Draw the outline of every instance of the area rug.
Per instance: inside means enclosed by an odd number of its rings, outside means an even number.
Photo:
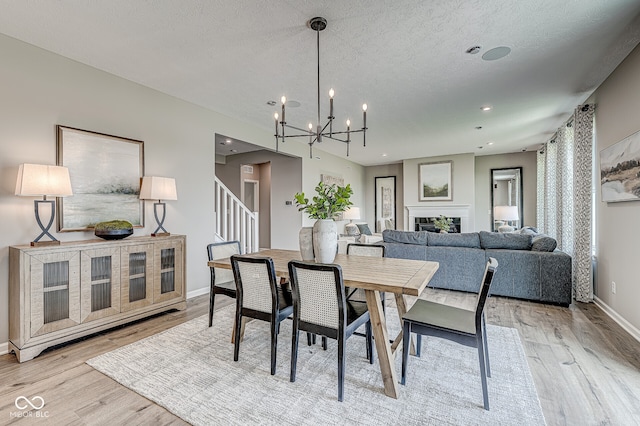
[[[517,330],[488,325],[487,329],[492,375],[488,380],[490,411],[483,410],[480,376],[476,349],[437,339],[424,337],[421,358],[410,356],[406,386],[399,385],[399,399],[385,397],[377,359],[372,366],[366,361],[365,339],[355,335],[347,340],[344,402],[337,401],[337,343],[331,340],[325,352],[320,344],[309,346],[301,333],[296,382],[289,382],[291,338],[291,321],[283,321],[279,336],[276,376],[270,376],[270,343],[268,322],[254,321],[247,324],[238,362],[233,362],[233,346],[230,341],[234,305],[215,312],[213,327],[209,328],[206,315],[87,361],[94,368],[194,425],[247,425],[251,424],[280,425],[338,424],[343,425],[436,425],[449,424],[472,425],[542,425],[545,421]],[[389,308],[387,312],[391,330],[400,327],[396,312]],[[396,358],[396,372],[400,372],[401,352]]]

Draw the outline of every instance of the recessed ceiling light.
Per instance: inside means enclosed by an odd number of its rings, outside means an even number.
[[[483,106],[481,108],[482,111],[489,111],[493,108],[491,106],[487,105]]]
[[[229,139],[226,139],[225,141],[225,145],[226,143],[227,145],[232,143],[233,142]]]
[[[387,157],[388,154],[384,153],[380,156],[385,157]]]
[[[482,129],[482,126],[476,126],[475,129],[478,130]]]
[[[270,106],[274,106],[276,105],[276,101],[272,100],[269,101],[268,100],[266,104]]]
[[[494,142],[487,142],[487,146],[488,145],[490,146],[494,144]]]
[[[476,148],[480,149],[483,149],[483,146],[479,146]]]
[[[235,153],[239,152],[235,149],[231,149],[230,152]]]
[[[511,53],[511,48],[505,46],[501,46],[489,50],[482,55],[482,59],[486,61],[491,61],[500,59],[506,56]]]

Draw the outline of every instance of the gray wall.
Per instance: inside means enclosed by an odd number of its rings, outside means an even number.
[[[640,238],[640,201],[605,203],[601,201],[601,193],[598,183],[596,199],[596,243],[597,265],[596,294],[599,301],[610,314],[630,330],[640,341],[640,310],[637,305],[640,300],[640,267],[638,245]],[[596,149],[597,153],[640,130],[640,50],[640,46],[635,49],[597,90],[593,97],[596,103]],[[612,280],[616,282],[617,291],[614,295],[610,289]]]
[[[404,190],[403,185],[404,181],[403,172],[403,163],[392,164],[366,167],[365,172],[366,185],[365,190],[365,197],[366,215],[362,215],[362,220],[356,222],[364,222],[368,223],[372,232],[375,228],[375,177],[396,176],[396,192],[395,196],[396,208],[396,229],[400,230],[404,229]]]
[[[56,164],[55,125],[59,124],[144,141],[145,175],[176,177],[178,200],[167,202],[166,228],[173,233],[187,235],[187,292],[191,296],[208,292],[209,276],[204,247],[212,240],[215,233],[213,186],[215,172],[214,155],[215,132],[266,147],[274,145],[271,127],[261,128],[206,109],[8,37],[0,34],[0,82],[2,89],[0,100],[0,262],[0,353],[5,352],[8,335],[8,246],[29,243],[38,233],[33,211],[33,198],[13,196],[18,166],[22,163]],[[312,191],[319,179],[320,170],[338,172],[346,169],[345,176],[360,192],[364,185],[364,170],[362,166],[317,150],[321,159],[309,159],[307,144],[294,142],[282,147],[282,151],[302,159],[302,190]],[[279,221],[272,231],[282,248],[297,248],[297,232],[303,221],[302,214],[296,212],[286,221]],[[153,203],[146,203],[146,228],[135,230],[135,235],[149,235],[153,230]],[[90,232],[53,233],[60,240],[80,240],[94,238]],[[292,199],[291,190],[276,191],[272,201],[279,206]],[[273,182],[272,187],[283,184]]]
[[[474,210],[475,198],[475,186],[470,182],[474,182],[475,177],[474,172],[475,166],[473,153],[456,155],[433,157],[429,157],[406,160],[403,163],[404,179],[404,206],[411,206],[426,205],[430,206],[451,205],[469,205],[469,225],[470,229],[475,229],[475,214]],[[448,161],[452,161],[452,189],[453,201],[419,201],[419,164],[443,161]],[[405,208],[404,216],[406,221],[408,217],[407,212]]]
[[[521,223],[525,226],[536,226],[537,198],[536,194],[537,180],[537,168],[536,151],[507,154],[482,156],[475,157],[475,230],[491,231],[491,190],[490,169],[498,168],[523,167],[523,219]]]

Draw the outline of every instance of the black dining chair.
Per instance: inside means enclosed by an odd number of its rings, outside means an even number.
[[[373,244],[353,243],[347,244],[346,255],[377,257],[385,257],[385,246]],[[364,290],[355,288],[345,287],[348,301],[358,303],[366,303],[366,298],[364,294]],[[382,303],[383,314],[386,313],[385,292],[380,292]],[[363,336],[361,332],[356,332],[355,335]],[[373,357],[373,353],[366,355],[369,357]]]
[[[489,410],[489,404],[487,384],[487,377],[491,377],[486,332],[484,309],[485,304],[498,263],[496,259],[490,257],[487,263],[483,279],[477,298],[475,310],[470,310],[419,299],[403,317],[403,350],[401,384],[405,385],[409,351],[410,333],[414,331],[417,335],[417,345],[416,356],[420,357],[421,337],[425,335],[447,339],[471,347],[476,347],[478,351],[484,406],[485,410]]]
[[[211,327],[213,322],[214,303],[216,294],[222,294],[232,298],[236,298],[236,287],[232,271],[224,268],[215,268],[211,266],[210,271],[211,276],[210,289],[209,316],[209,327]],[[225,242],[213,243],[207,246],[207,252],[209,261],[228,258],[235,254],[241,254],[241,249],[239,241],[229,241]]]
[[[341,267],[337,265],[318,264],[294,261],[288,263],[290,281],[292,286],[294,314],[293,321],[291,367],[290,381],[295,383],[299,335],[300,330],[337,340],[338,344],[338,400],[343,402],[344,390],[345,354],[346,341],[357,329],[364,324],[366,328],[366,336],[367,354],[372,354],[372,339],[370,319],[366,304],[352,304],[346,300],[344,284]],[[373,364],[373,358],[369,356],[369,362]]]
[[[372,244],[351,243],[347,245],[346,252],[347,255],[365,256],[372,257],[385,257],[385,246]],[[353,301],[366,302],[363,291],[355,288],[346,287],[347,299]],[[381,293],[381,299],[384,301],[384,293]],[[383,304],[383,310],[384,308],[384,303]]]
[[[276,369],[277,337],[279,333],[279,327],[281,322],[293,313],[292,299],[290,294],[286,295],[277,280],[273,260],[267,257],[248,257],[233,255],[231,261],[236,287],[236,306],[234,352],[234,361],[238,361],[239,356],[241,329],[242,318],[247,317],[269,322],[271,326],[271,375],[275,375]]]

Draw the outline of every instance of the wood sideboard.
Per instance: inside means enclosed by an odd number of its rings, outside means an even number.
[[[132,237],[120,240],[91,240],[62,243],[58,246],[34,247],[27,245],[9,247],[9,350],[15,352],[19,362],[30,360],[49,347],[109,328],[172,309],[186,310],[186,238],[180,234],[160,237]]]

